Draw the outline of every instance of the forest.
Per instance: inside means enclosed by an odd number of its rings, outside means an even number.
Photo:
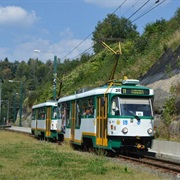
[[[123,17],[119,17],[113,14],[108,14],[104,20],[98,22],[93,33],[93,39],[94,44],[92,47],[94,54],[85,53],[74,59],[66,59],[62,61],[59,57],[57,60],[57,65],[56,100],[62,96],[69,95],[82,88],[92,88],[103,84],[108,81],[109,76],[113,68],[116,56],[101,44],[104,42],[115,51],[119,51],[119,46],[118,44],[120,41],[122,54],[120,54],[114,78],[117,79],[122,79],[124,75],[132,78],[137,79],[144,75],[163,53],[165,51],[169,48],[176,49],[180,43],[180,8],[178,8],[173,17],[168,21],[164,19],[157,20],[145,26],[143,34],[139,34],[136,26],[129,20]],[[22,113],[28,115],[30,114],[32,105],[54,99],[53,98],[54,61],[49,59],[45,63],[38,59],[34,59],[30,58],[27,62],[15,60],[14,62],[10,62],[7,57],[0,60],[0,87],[1,93],[0,124],[3,124],[7,118],[12,122],[15,122],[22,103]]]

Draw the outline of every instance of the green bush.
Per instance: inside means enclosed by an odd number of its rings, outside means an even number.
[[[178,114],[175,113],[177,112],[176,107],[176,87],[173,87],[172,85],[170,92],[171,92],[171,96],[167,99],[166,99],[165,103],[165,107],[163,112],[163,116],[165,124],[168,125],[170,124],[174,116]]]

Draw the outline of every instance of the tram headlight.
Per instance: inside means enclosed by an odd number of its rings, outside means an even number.
[[[147,130],[148,134],[152,134],[153,130],[152,132],[152,128],[150,128]]]
[[[123,133],[126,134],[127,134],[128,130],[128,128],[124,127],[122,130]]]

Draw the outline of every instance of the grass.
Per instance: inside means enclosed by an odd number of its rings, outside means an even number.
[[[22,134],[0,130],[0,179],[5,180],[33,179],[34,180],[44,179],[48,180],[61,179],[71,180],[75,179],[82,180],[80,179],[86,180],[91,179],[96,180],[115,179],[139,179],[143,180],[151,178],[154,179],[161,179],[160,177],[151,175],[147,173],[138,172],[132,169],[127,168],[126,165],[122,166],[112,162],[108,160],[103,156],[97,156],[91,153],[82,152],[73,150],[69,144],[67,143],[60,145],[53,143],[48,143],[44,141],[39,141],[32,137],[27,136]]]

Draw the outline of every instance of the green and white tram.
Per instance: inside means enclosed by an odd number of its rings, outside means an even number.
[[[144,150],[151,146],[151,142],[154,137],[154,128],[153,109],[152,105],[154,93],[153,89],[148,88],[140,85],[138,80],[127,79],[120,82],[112,82],[109,84],[91,90],[60,98],[58,101],[59,115],[59,119],[57,125],[57,140],[70,140],[73,145],[82,145],[88,148],[92,147],[97,148],[101,148],[118,152],[123,148],[131,149],[132,148],[136,148]]]
[[[40,104],[34,105],[32,108],[31,128],[31,130],[32,134],[42,139],[47,138],[55,139],[56,137],[57,123],[58,119],[57,112],[58,112],[57,101],[48,101],[50,102],[45,102]]]

